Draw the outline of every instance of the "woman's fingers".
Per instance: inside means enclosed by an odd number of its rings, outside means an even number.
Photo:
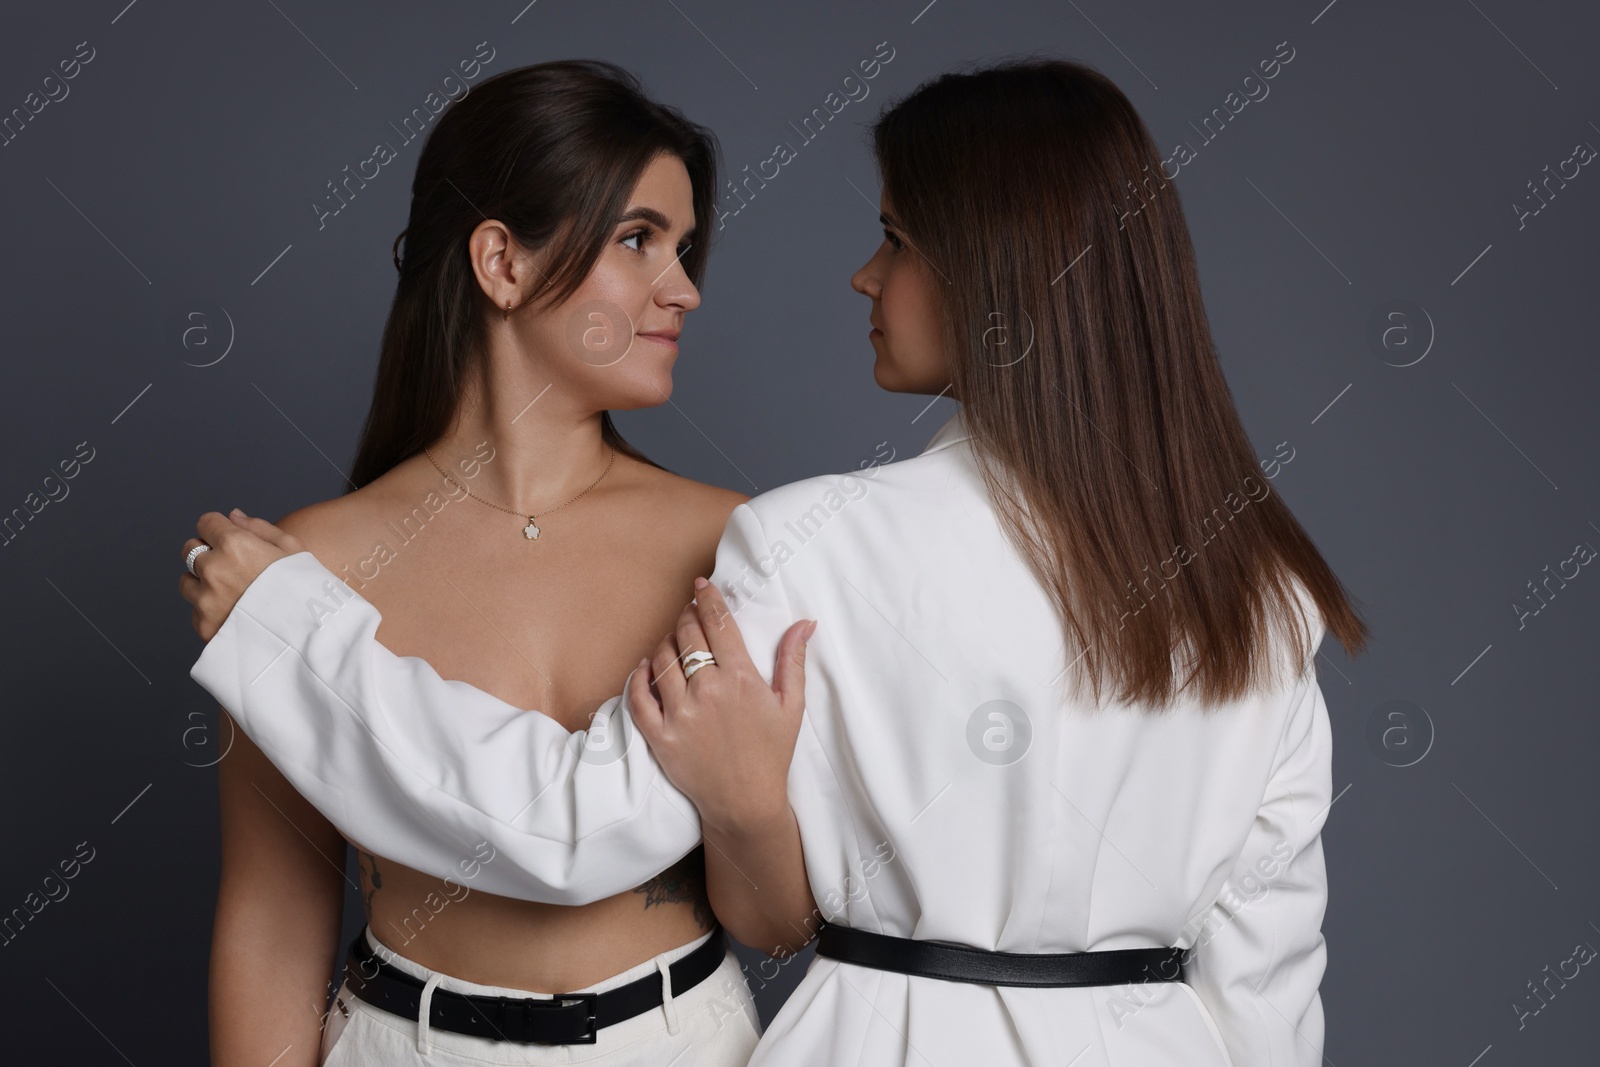
[[[196,524],[196,532],[199,539],[215,548],[220,547],[222,543],[239,532],[240,528],[226,516],[219,512],[211,511],[201,515]]]
[[[197,538],[216,549],[232,549],[236,543],[239,547],[235,555],[241,560],[275,559],[304,549],[294,536],[265,520],[244,517],[237,521],[215,511],[203,514],[196,523]]]
[[[186,563],[186,569],[183,577],[188,578],[192,576],[187,569],[187,562],[189,554],[193,549],[205,543],[200,538],[190,538],[183,543],[181,554]],[[196,558],[193,565],[193,575],[198,576],[201,572],[203,557],[210,553],[201,553]]]
[[[249,516],[235,508],[228,518],[235,524],[290,554],[304,550],[295,537],[265,519]]]
[[[780,639],[775,667],[773,688],[785,708],[792,710],[804,709],[805,660],[807,644],[816,626],[815,620],[801,620],[789,628]]]
[[[626,687],[627,703],[634,723],[649,744],[654,745],[659,737],[663,714],[661,706],[650,690],[651,666],[649,660],[643,660],[631,675]]]
[[[214,551],[201,554],[196,563],[196,572],[207,585],[218,584],[242,590],[273,562],[304,549],[293,536],[262,520],[248,520],[245,524],[237,523],[219,512],[206,512],[196,523],[198,538],[185,543],[186,549],[203,542]],[[202,565],[211,572],[210,576],[201,572]],[[221,580],[213,583],[212,576]]]
[[[687,667],[684,658],[693,652],[712,651],[708,644],[707,637],[701,626],[694,604],[690,603],[681,611],[675,630],[678,653],[678,664],[680,671]]]
[[[691,605],[704,638],[709,644],[697,646],[709,649],[720,664],[730,668],[753,665],[733,615],[719,590],[706,579],[696,579],[696,601]]]
[[[686,688],[686,683],[681,666],[675,634],[668,634],[660,643],[651,659],[651,670],[665,715],[670,716],[681,708]]]

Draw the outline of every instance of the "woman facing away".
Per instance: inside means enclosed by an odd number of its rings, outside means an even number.
[[[629,74],[607,64],[576,62],[525,67],[485,81],[441,116],[418,160],[398,284],[383,339],[375,389],[347,494],[292,513],[282,526],[384,613],[375,639],[510,701],[531,702],[565,730],[582,730],[631,664],[669,629],[694,576],[709,569],[726,516],[745,496],[675,476],[635,451],[614,430],[606,409],[654,406],[667,398],[683,317],[698,305],[715,184],[715,145],[707,132],[643,96]],[[694,1041],[696,1063],[743,1064],[760,1030],[746,986],[708,907],[696,834],[677,834],[677,852],[602,898],[541,903],[492,892],[502,861],[486,840],[457,839],[449,870],[426,873],[356,839],[367,923],[354,966],[371,994],[341,989],[318,1036],[342,913],[345,842],[330,819],[341,807],[313,808],[242,733],[219,768],[224,850],[210,973],[213,1063],[311,1065],[343,1064],[568,1062],[565,1041],[595,1040],[606,1064],[670,1064]],[[597,990],[589,1026],[562,1029],[532,1012],[479,1012],[452,993],[514,998]],[[432,978],[432,1032],[415,1021]],[[365,939],[387,966],[380,981]]]
[[[215,635],[190,673],[230,709],[297,786],[333,805],[335,778],[363,802],[345,814],[350,826],[443,871],[453,841],[480,836],[498,849],[507,894],[547,895],[555,881],[621,871],[661,833],[674,791],[694,802],[706,842],[709,898],[731,934],[782,957],[817,937],[817,957],[758,1045],[751,1064],[1061,1064],[1127,1067],[1311,1067],[1322,1062],[1325,876],[1320,830],[1331,806],[1331,730],[1313,659],[1327,632],[1354,654],[1367,630],[1310,538],[1262,481],[1214,352],[1177,191],[1157,179],[1160,156],[1137,112],[1109,78],[1076,63],[1041,58],[939,77],[888,109],[874,127],[885,241],[851,283],[870,300],[875,380],[892,391],[951,396],[961,405],[920,454],[859,474],[815,476],[735,506],[698,595],[621,696],[646,743],[625,746],[626,777],[601,782],[561,752],[587,752],[594,736],[560,739],[529,714],[377,645],[372,607],[346,592],[298,541],[258,519],[205,515],[198,627]],[[343,605],[320,626],[300,606],[328,586]],[[819,620],[806,665],[794,620]],[[516,800],[560,796],[527,815]]]

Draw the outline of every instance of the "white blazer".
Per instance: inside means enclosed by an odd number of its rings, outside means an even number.
[[[991,987],[904,976],[817,957],[762,1039],[751,1064],[1068,1065],[1075,1067],[1313,1067],[1322,1061],[1325,879],[1320,830],[1331,804],[1331,726],[1312,662],[1290,663],[1275,687],[1206,714],[1186,702],[1161,715],[1115,705],[1096,712],[1061,679],[1070,659],[1051,600],[1003,533],[982,482],[960,411],[918,456],[859,472],[810,478],[760,495],[732,512],[710,577],[729,600],[749,650],[769,681],[780,634],[801,616],[820,620],[808,652],[806,710],[788,783],[817,907],[830,923],[1019,953],[1171,946],[1193,949],[1180,983],[1061,989]],[[526,899],[575,905],[624,891],[660,872],[699,842],[696,812],[663,775],[616,696],[580,734],[437,673],[422,659],[394,656],[373,639],[380,614],[305,552],[274,562],[251,586],[191,671],[307,798],[362,847],[439,877],[457,877],[485,839],[497,853],[476,875],[478,889]],[[1314,650],[1326,630],[1304,590],[1300,602]]]

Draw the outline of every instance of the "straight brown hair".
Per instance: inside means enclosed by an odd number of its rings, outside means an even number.
[[[697,234],[710,235],[714,213],[717,145],[711,132],[643,94],[636,78],[621,67],[592,59],[527,65],[489,78],[443,110],[420,153],[406,227],[395,241],[394,263],[400,275],[383,334],[374,391],[347,491],[364,486],[443,436],[457,412],[466,384],[481,371],[485,357],[485,317],[494,311],[471,269],[466,242],[484,219],[500,220],[525,249],[549,251],[550,272],[524,305],[557,304],[573,293],[593,268],[641,173],[658,154],[669,153],[682,160],[690,176]],[[699,287],[704,275],[710,240],[697,239],[680,260],[688,276]],[[606,411],[601,421],[602,438],[617,450],[659,467],[620,436]]]
[[[877,162],[896,225],[926,259],[943,308],[953,396],[961,403],[984,479],[1005,530],[1045,585],[1062,618],[1074,678],[1099,700],[1108,688],[1118,701],[1162,711],[1182,694],[1211,708],[1277,682],[1283,661],[1276,631],[1288,633],[1295,664],[1308,664],[1315,630],[1299,608],[1307,595],[1326,626],[1352,656],[1364,646],[1368,632],[1341,584],[1282,500],[1265,486],[1220,366],[1201,297],[1194,253],[1177,192],[1160,171],[1162,157],[1136,110],[1112,80],[1084,64],[1035,56],[931,79],[885,112],[872,129]],[[1210,526],[1215,535],[1191,548]]]

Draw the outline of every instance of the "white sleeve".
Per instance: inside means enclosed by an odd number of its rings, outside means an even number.
[[[1241,854],[1191,949],[1184,976],[1215,1020],[1234,1067],[1319,1067],[1323,1057],[1324,1019],[1319,990],[1327,959],[1321,927],[1327,900],[1327,882],[1320,833],[1331,807],[1331,728],[1325,703],[1316,679],[1314,657],[1290,695],[1291,710],[1260,808]]]
[[[381,614],[305,551],[275,561],[251,584],[189,673],[227,709],[294,787],[344,834],[368,850],[436,877],[473,877],[473,886],[498,895],[555,904],[580,905],[627,891],[663,871],[701,842],[698,812],[660,770],[619,695],[604,702],[585,731],[570,732],[546,714],[514,707],[464,682],[443,679],[423,658],[397,656],[375,640]],[[478,847],[486,841],[494,852],[487,862]]]
[[[714,571],[708,578],[722,594],[737,625],[746,650],[764,681],[771,685],[775,671],[777,651],[783,635],[799,617],[793,608],[781,574],[782,561],[774,558],[760,517],[748,503],[737,505],[731,514],[717,549]]]

